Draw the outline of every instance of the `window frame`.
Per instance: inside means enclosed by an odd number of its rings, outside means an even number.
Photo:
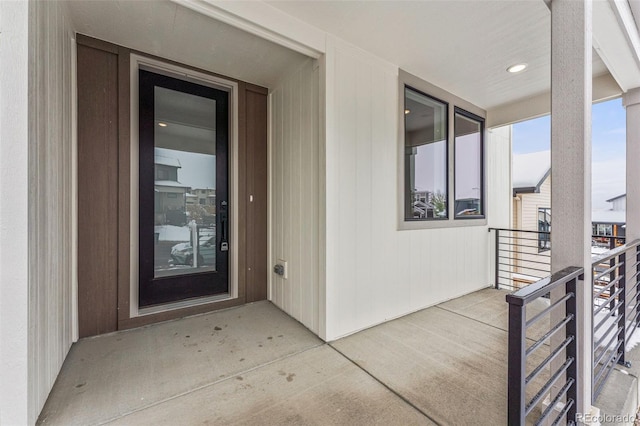
[[[452,183],[454,178],[454,158],[452,154],[454,139],[454,107],[458,107],[479,117],[486,120],[486,111],[469,102],[450,93],[445,90],[407,72],[399,68],[396,83],[397,90],[396,95],[396,162],[396,229],[400,231],[470,227],[487,227],[489,214],[487,198],[491,190],[486,186],[489,179],[486,163],[487,142],[483,144],[483,177],[484,217],[473,220],[455,220],[453,216],[455,212],[452,201],[455,196]],[[449,105],[447,113],[448,118],[447,135],[447,219],[433,220],[405,220],[405,113],[405,87],[408,87],[431,98]],[[483,132],[483,141],[488,141],[486,123]]]
[[[207,86],[228,92],[230,113],[229,128],[229,237],[234,241],[240,241],[238,211],[236,206],[239,201],[238,166],[239,132],[240,121],[239,107],[240,83],[232,79],[195,70],[186,66],[168,62],[138,53],[129,53],[129,103],[130,137],[128,150],[130,162],[129,189],[129,199],[130,207],[129,218],[131,225],[129,236],[129,269],[128,280],[119,288],[129,296],[129,306],[127,319],[140,318],[167,312],[193,308],[223,301],[231,301],[240,297],[240,285],[238,273],[239,252],[236,244],[229,244],[229,290],[227,295],[220,295],[145,307],[139,307],[139,266],[138,257],[140,248],[138,239],[139,225],[139,133],[139,111],[138,98],[140,69],[188,80]]]
[[[453,137],[453,207],[453,220],[476,220],[486,218],[485,187],[485,119],[464,109],[454,105],[454,120],[453,124],[454,128]],[[455,211],[456,177],[455,173],[456,169],[456,144],[455,121],[456,113],[468,119],[476,121],[480,124],[480,202],[481,214],[473,215],[458,216]]]
[[[551,224],[550,220],[548,223],[549,231],[541,231],[539,224],[540,223],[539,218],[540,212],[544,212],[546,218],[547,213],[550,218],[551,216],[551,207],[537,207],[537,211],[538,219],[537,217],[538,229],[538,254],[550,250],[550,240]],[[547,242],[549,246],[544,248],[542,242]],[[541,238],[542,235],[546,235],[546,239]],[[543,234],[543,232],[549,232],[549,234]]]
[[[445,110],[445,133],[444,137],[445,147],[445,177],[446,211],[446,215],[441,218],[430,217],[420,218],[406,218],[406,205],[408,201],[409,192],[406,187],[407,184],[406,167],[403,168],[403,178],[404,182],[403,189],[403,220],[406,222],[447,222],[450,218],[450,195],[449,174],[450,170],[449,157],[450,146],[449,142],[450,136],[450,104],[443,100],[428,94],[408,84],[404,84],[404,89],[402,95],[404,107],[402,111],[403,115],[403,135],[402,139],[403,151],[403,164],[406,164],[406,127],[406,116],[405,112],[407,108],[406,101],[406,89],[410,90],[418,94],[428,98],[443,105]]]

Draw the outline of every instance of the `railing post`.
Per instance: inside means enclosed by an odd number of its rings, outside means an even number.
[[[567,360],[571,357],[575,360],[567,370],[566,379],[573,378],[574,382],[567,392],[567,400],[572,399],[574,403],[567,413],[567,425],[576,421],[578,402],[578,360],[579,356],[578,352],[577,313],[577,278],[574,278],[566,283],[565,288],[567,294],[572,293],[574,296],[568,299],[565,303],[566,315],[573,315],[573,319],[566,324],[565,335],[568,338],[572,336],[574,337],[573,341],[567,346],[566,353]]]
[[[636,253],[635,257],[636,263],[636,278],[632,284],[636,292],[635,311],[633,314],[635,319],[640,311],[640,289],[639,285],[640,281],[640,245],[636,247]],[[640,327],[640,318],[637,322],[637,326]],[[631,326],[633,327],[633,323]]]
[[[499,289],[499,233],[499,229],[496,229],[495,232],[495,289]]]
[[[614,237],[609,237],[609,249],[612,250],[616,247],[616,241]],[[609,274],[609,282],[613,282],[616,277],[616,271],[612,270]],[[614,294],[616,290],[616,285],[610,287],[609,292],[609,298]],[[616,260],[614,256],[609,262],[609,265],[612,269],[616,264]],[[609,309],[613,311],[616,305],[615,300],[611,300]],[[615,317],[615,312],[614,315]]]
[[[524,305],[518,305],[509,300],[509,322],[508,345],[508,425],[524,425],[526,416],[526,400],[525,389],[526,367],[526,309]]]
[[[622,344],[621,350],[622,354],[618,363],[624,365],[626,364],[625,358],[626,350],[626,324],[627,310],[626,295],[627,291],[626,282],[626,252],[622,252],[619,257],[619,262],[620,266],[618,271],[620,278],[618,285],[620,289],[622,289],[618,298],[618,308],[622,307],[622,312],[619,316],[618,321],[618,344]]]

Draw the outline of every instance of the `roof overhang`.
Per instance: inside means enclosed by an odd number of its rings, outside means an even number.
[[[289,45],[295,39],[299,51],[309,54],[308,49],[321,54],[325,52],[324,36],[331,33],[407,71],[487,110],[487,127],[496,127],[550,113],[550,23],[550,11],[543,0],[528,2],[500,2],[500,8],[493,11],[491,2],[374,2],[362,1],[340,2],[307,1],[303,2],[272,1],[264,2],[229,2],[210,0],[172,0],[190,7],[196,2],[220,16],[224,15],[238,22],[244,29],[259,34],[269,27],[271,40]],[[598,102],[614,98],[635,87],[640,87],[640,37],[629,0],[601,0],[593,2],[593,32],[594,62],[593,102]],[[539,73],[538,81],[514,76],[513,80],[523,84],[503,83],[502,76],[496,77],[509,64],[522,56],[524,48],[534,55],[532,73]],[[451,44],[457,47],[455,56],[469,58],[466,68],[468,72],[467,82],[454,79],[459,75],[460,63],[451,60],[451,54],[433,47],[429,40],[437,40],[441,43],[449,37],[458,39]],[[484,44],[485,56],[477,51],[477,43],[470,42],[470,38],[492,38],[485,33],[501,33],[503,39],[510,39],[507,49],[493,50],[491,44]],[[406,45],[414,45],[421,42],[426,48],[421,50],[438,71],[412,59]],[[383,34],[388,41],[384,43],[375,29],[383,20],[390,20],[399,25],[398,31]],[[438,16],[448,24],[455,20],[462,31],[440,31],[436,21],[423,22],[430,16]],[[490,98],[480,96],[473,86],[475,82],[505,101],[493,106]],[[474,15],[488,11],[481,19],[490,20],[482,28],[464,27],[465,22],[474,22]],[[518,25],[543,28],[531,28],[528,34],[541,35],[543,40],[522,38]],[[539,85],[541,78],[547,80],[546,86],[536,93],[531,93],[530,88],[534,82]],[[432,37],[425,37],[428,33],[430,25],[434,27]],[[508,21],[515,16],[519,18],[517,24]],[[637,0],[633,0],[633,8],[640,9]],[[536,15],[530,19],[525,16],[529,11]],[[405,36],[415,33],[416,41]],[[508,97],[503,96],[506,90],[511,92]],[[496,62],[488,66],[483,66],[488,62]]]
[[[328,52],[331,38],[339,38],[400,69],[405,70],[487,111],[487,128],[495,127],[547,114],[550,110],[550,51],[551,47],[550,12],[543,0],[502,2],[456,1],[399,2],[395,1],[256,1],[178,0],[151,2],[134,2],[114,0],[109,2],[68,2],[78,30],[87,34],[163,57],[267,86],[274,83],[285,68],[282,64],[295,64],[301,60],[295,54],[318,59]],[[598,0],[593,3],[593,30],[594,64],[593,98],[595,102],[610,99],[640,85],[640,39],[636,17],[640,17],[638,0]],[[505,71],[508,66],[520,62],[529,62],[529,68],[522,73],[511,75]],[[281,50],[246,38],[246,33],[253,34],[263,41],[287,49]],[[381,24],[393,24],[394,31],[381,31]],[[228,57],[232,46],[238,52],[231,62]],[[214,54],[227,56],[216,66]],[[235,32],[220,26],[220,22],[243,32]],[[262,67],[272,71],[259,74],[253,71]],[[128,24],[144,20],[146,27]],[[258,54],[268,48],[271,54]],[[203,20],[207,17],[212,20],[209,25]],[[182,49],[188,43],[193,49]]]

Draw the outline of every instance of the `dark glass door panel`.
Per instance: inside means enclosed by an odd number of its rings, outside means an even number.
[[[228,291],[228,210],[228,139],[229,105],[228,92],[144,70],[139,70],[139,158],[140,182],[139,217],[139,303],[141,307],[224,293]]]

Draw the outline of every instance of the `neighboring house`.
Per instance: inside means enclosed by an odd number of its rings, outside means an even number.
[[[416,219],[434,218],[436,215],[436,211],[433,204],[433,199],[434,195],[429,191],[422,191],[414,190],[411,194],[413,200],[412,204],[413,212],[413,217]]]
[[[606,201],[612,204],[610,210],[594,210],[592,213],[592,234],[597,237],[594,239],[597,244],[607,247],[610,245],[610,239],[600,237],[626,237],[626,194],[623,194]],[[620,245],[621,240],[615,240],[617,245]]]
[[[551,164],[550,151],[542,151],[533,153],[514,155],[512,166],[513,210],[512,229],[535,231],[550,231],[551,203]],[[540,243],[540,249],[548,249],[548,239],[541,235]]]
[[[513,188],[513,210],[512,229],[551,232],[551,175],[550,151],[543,151],[534,153],[514,155],[512,168]],[[625,236],[626,204],[626,193],[608,200],[612,205],[611,210],[592,210],[592,235],[600,237]],[[550,248],[550,240],[547,234],[540,233],[537,238],[540,252]],[[595,241],[603,245],[609,245],[609,238],[596,238]]]
[[[180,162],[178,159],[156,154],[154,168],[155,175],[154,188],[154,225],[161,225],[167,224],[176,225],[182,225],[186,223],[185,207],[186,205],[186,195],[189,191],[189,187],[182,184],[178,181],[178,171],[181,167]]]
[[[611,210],[616,211],[626,211],[626,194],[622,194],[622,195],[617,196],[610,199],[606,200],[607,202],[612,203]]]
[[[215,206],[216,198],[216,192],[215,188],[193,188],[191,191],[191,195],[195,195],[196,202],[193,202],[202,205],[211,206]]]
[[[528,285],[543,276],[544,272],[539,271],[539,263],[542,259],[538,257],[539,253],[548,252],[544,255],[549,256],[551,223],[551,164],[550,151],[542,151],[532,153],[513,155],[512,164],[512,184],[513,206],[512,229],[532,232],[514,232],[514,242],[518,247],[513,254],[513,281],[516,286]]]
[[[509,124],[553,112],[554,235],[568,242],[554,250],[556,269],[587,268],[589,212],[563,195],[581,198],[591,190],[583,166],[591,157],[586,129],[591,129],[590,103],[622,96],[627,107],[628,145],[640,146],[640,72],[637,44],[640,14],[635,1],[592,2],[588,1],[453,2],[290,2],[183,0],[152,1],[0,1],[0,119],[0,424],[35,424],[71,347],[78,339],[268,299],[327,343],[401,316],[490,286],[494,263],[490,228],[509,227],[511,146]],[[195,273],[190,266],[161,279],[154,277],[154,193],[165,194],[157,206],[166,211],[213,198],[214,193],[195,194],[179,182],[179,165],[162,163],[154,177],[154,140],[158,126],[165,127],[163,147],[216,158],[216,252],[217,272]],[[568,295],[580,308],[568,320],[579,333],[573,358],[565,363],[579,382],[565,387],[581,394],[565,405],[567,412],[591,413],[591,320],[590,273],[579,291]],[[544,173],[532,173],[529,181],[515,182],[521,202],[546,192],[548,162]],[[515,223],[537,232],[538,212],[550,205],[541,199],[518,213]],[[626,173],[640,174],[630,157]],[[426,193],[413,200],[415,187]],[[637,239],[640,229],[627,229]],[[626,191],[635,200],[640,193]]]
[[[209,188],[192,188],[189,193],[186,194],[186,205],[200,205],[215,206],[215,189]]]

